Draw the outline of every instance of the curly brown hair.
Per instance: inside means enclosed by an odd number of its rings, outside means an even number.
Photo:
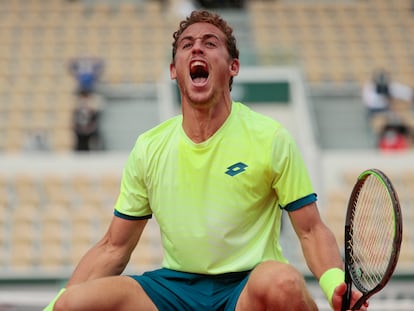
[[[221,18],[218,14],[214,13],[204,10],[196,10],[191,13],[185,20],[181,21],[179,25],[179,29],[173,33],[174,40],[172,44],[172,59],[174,60],[177,48],[177,42],[182,33],[191,25],[197,23],[203,23],[201,22],[209,23],[215,26],[219,29],[225,34],[227,47],[229,54],[232,58],[239,58],[239,51],[237,48],[236,40],[233,34],[233,29],[228,25],[226,21]]]

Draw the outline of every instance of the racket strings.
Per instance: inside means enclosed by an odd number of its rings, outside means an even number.
[[[351,224],[352,259],[352,269],[353,274],[358,280],[360,285],[367,291],[371,290],[380,283],[388,268],[389,261],[392,254],[393,243],[395,234],[395,221],[393,211],[392,201],[386,188],[374,175],[368,176],[359,192],[353,211],[353,221]]]

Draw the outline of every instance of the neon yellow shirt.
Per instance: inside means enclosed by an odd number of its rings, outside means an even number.
[[[278,239],[279,235],[282,209],[294,210],[316,200],[304,162],[291,136],[280,124],[270,118],[257,113],[240,103],[233,102],[231,114],[219,130],[205,142],[196,144],[188,138],[182,128],[182,116],[177,116],[142,134],[138,139],[127,161],[123,175],[120,194],[115,207],[115,215],[130,219],[148,218],[154,215],[160,227],[164,252],[163,267],[175,270],[195,273],[214,274],[248,270],[264,260],[273,259],[285,262]]]

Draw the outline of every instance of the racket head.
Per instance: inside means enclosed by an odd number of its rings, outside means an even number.
[[[398,261],[402,238],[402,216],[398,196],[389,178],[381,171],[377,169],[369,169],[360,174],[352,191],[348,204],[345,225],[345,265],[353,284],[362,293],[362,297],[356,302],[352,309],[359,309],[367,299],[385,287],[394,272]]]

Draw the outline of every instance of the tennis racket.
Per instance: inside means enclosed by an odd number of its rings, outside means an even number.
[[[368,169],[360,174],[352,191],[348,204],[345,225],[345,282],[347,286],[347,290],[343,297],[342,310],[357,310],[373,295],[383,289],[390,279],[395,269],[398,260],[402,237],[402,216],[398,196],[388,177],[378,169]],[[363,294],[351,308],[350,303],[353,284]]]

